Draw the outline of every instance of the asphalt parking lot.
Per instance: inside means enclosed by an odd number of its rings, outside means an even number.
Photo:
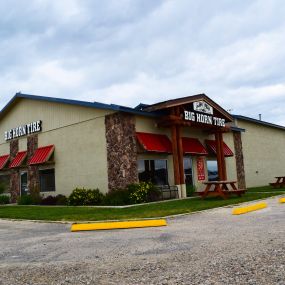
[[[239,216],[231,216],[231,208],[222,208],[194,214],[168,219],[168,227],[70,233],[70,225],[60,224],[37,223],[24,221],[17,222],[0,220],[0,238],[1,242],[0,259],[0,284],[6,285],[29,284],[170,284],[285,284],[285,204],[278,204],[278,198],[267,199],[269,208]]]

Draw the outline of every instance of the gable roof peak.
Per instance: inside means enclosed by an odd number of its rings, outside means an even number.
[[[201,93],[196,95],[188,96],[175,99],[171,99],[166,101],[155,103],[157,104],[150,105],[143,109],[144,111],[151,112],[167,109],[178,106],[189,104],[198,101],[204,101],[206,102],[219,112],[229,119],[229,121],[233,121],[233,118],[230,113],[229,113],[219,105],[216,103],[205,94]]]

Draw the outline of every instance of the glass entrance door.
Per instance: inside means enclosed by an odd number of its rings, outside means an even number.
[[[184,163],[184,174],[186,187],[189,186],[193,187],[193,172],[192,161],[192,157],[184,157],[183,161]]]
[[[29,194],[28,193],[28,186],[27,184],[28,180],[28,176],[27,172],[21,172],[20,177],[20,182],[21,196]]]
[[[188,156],[183,158],[184,168],[184,173],[186,188],[187,197],[188,197],[192,196],[194,191],[195,191],[194,187],[193,174],[193,164],[192,157]]]

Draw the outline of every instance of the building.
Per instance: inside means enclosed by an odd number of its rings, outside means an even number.
[[[17,93],[0,113],[0,182],[5,184],[14,202],[18,196],[38,188],[44,196],[60,194],[69,195],[75,187],[98,188],[104,193],[125,187],[131,183],[147,180],[159,185],[177,185],[180,197],[186,197],[186,187],[195,187],[198,191],[202,189],[204,180],[237,180],[240,188],[265,185],[276,175],[283,174],[280,162],[283,157],[280,147],[285,139],[285,128],[249,118],[230,114],[204,94],[170,100],[152,105],[139,104],[135,109],[122,106],[29,95]],[[279,154],[270,153],[270,146],[275,147]]]
[[[242,141],[244,161],[244,166],[246,182],[247,187],[254,187],[268,185],[269,182],[274,182],[274,176],[284,176],[285,168],[285,153],[282,148],[285,144],[285,127],[255,119],[243,116],[234,116],[236,125],[246,131],[242,133]]]

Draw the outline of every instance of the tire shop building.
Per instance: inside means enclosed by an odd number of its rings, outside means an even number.
[[[33,189],[38,189],[43,196],[60,194],[69,195],[75,187],[98,188],[104,193],[118,189],[139,181],[151,181],[158,185],[178,185],[179,197],[186,197],[186,187],[193,187],[199,191],[203,186],[203,182],[209,180],[237,180],[240,188],[266,185],[275,175],[283,175],[281,162],[285,161],[280,146],[285,144],[285,128],[280,126],[241,116],[233,116],[204,94],[170,100],[152,105],[141,104],[134,108],[116,105],[38,96],[17,93],[0,113],[0,183],[4,184],[13,201],[20,195],[24,195]],[[271,154],[270,149],[280,149],[280,153]]]

